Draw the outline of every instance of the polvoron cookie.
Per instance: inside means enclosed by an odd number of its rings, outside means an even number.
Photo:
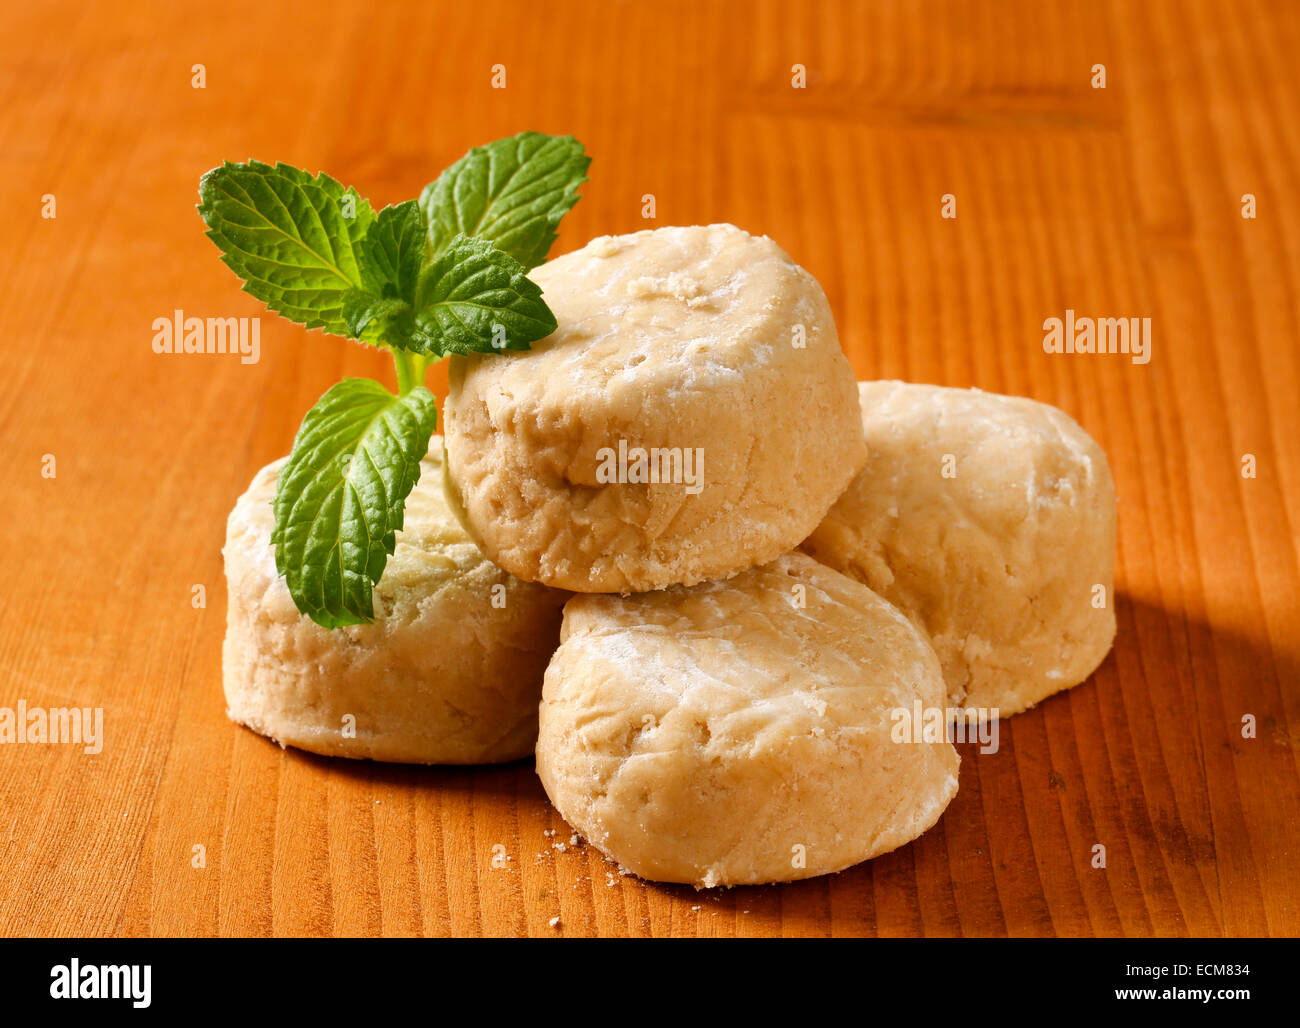
[[[869,455],[866,465],[802,548],[818,559],[858,579],[910,615],[927,631],[942,664],[951,704],[1010,716],[1086,679],[1105,658],[1115,634],[1113,579],[1116,539],[1116,498],[1106,454],[1075,421],[1055,407],[1028,399],[950,388],[881,381],[860,383],[861,408]]]
[[[942,732],[932,740],[897,730],[918,702],[925,711],[941,710],[946,695],[938,660],[923,634],[904,615],[864,586],[800,553],[793,553],[725,580],[630,595],[575,595],[565,607],[562,641],[545,675],[536,766],[548,796],[566,820],[593,845],[641,878],[706,887],[788,881],[833,872],[901,846],[933,826],[957,789],[958,754]]]
[[[447,506],[442,491],[441,438],[435,435],[405,509],[404,526],[374,594],[374,622],[329,630],[300,614],[276,568],[272,544],[272,504],[282,460],[261,468],[230,514],[224,553],[229,593],[227,627],[223,652],[223,682],[230,718],[280,742],[320,754],[400,762],[468,764],[515,760],[533,751],[543,673],[558,640],[564,593],[512,578],[484,558]]]
[[[558,320],[559,329],[524,353],[452,358],[445,421],[450,494],[486,555],[518,578],[582,592],[632,592],[729,576],[791,550],[814,528],[866,458],[852,371],[839,346],[832,314],[819,283],[770,240],[724,225],[667,228],[598,239],[531,272]]]

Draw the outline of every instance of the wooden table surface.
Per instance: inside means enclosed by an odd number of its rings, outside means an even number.
[[[0,45],[0,311],[5,372],[0,389],[0,705],[103,707],[103,752],[67,745],[0,745],[0,933],[11,935],[517,934],[550,935],[1300,935],[1300,600],[1298,407],[1300,403],[1299,5],[1287,2],[741,3],[363,3],[89,4],[40,0],[10,7]],[[564,223],[556,254],[601,234],[724,220],[773,237],[824,283],[856,373],[1024,394],[1068,410],[1108,451],[1120,493],[1116,649],[1089,681],[1006,723],[995,756],[964,747],[960,792],[936,827],[914,844],[844,873],[787,886],[702,893],[639,882],[570,837],[527,762],[491,769],[432,769],[332,761],[283,749],[226,721],[219,672],[225,596],[220,550],[227,512],[257,467],[286,452],[302,413],[342,374],[392,377],[388,356],[265,317],[260,363],[152,352],[152,320],[178,309],[202,317],[265,314],[218,259],[194,209],[199,174],[222,160],[256,157],[325,170],[382,204],[410,197],[469,146],[529,128],[579,136],[595,159],[582,201]],[[1043,320],[1065,312],[1152,319],[1152,360],[1043,353]],[[514,858],[504,872],[490,866],[497,843]],[[642,219],[645,193],[655,194],[657,220]],[[956,197],[956,219],[940,216],[944,193]]]

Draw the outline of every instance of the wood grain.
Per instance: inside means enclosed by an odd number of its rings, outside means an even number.
[[[1300,387],[1300,118],[1296,108],[1300,7],[1288,2],[726,3],[226,3],[197,16],[185,5],[39,2],[10,9],[0,47],[0,309],[4,316],[0,465],[0,704],[103,706],[106,742],[98,756],[71,746],[0,745],[0,932],[11,935],[518,935],[1300,935],[1300,560],[1300,469],[1295,440]],[[260,363],[153,354],[151,320],[179,308],[201,316],[259,314],[203,237],[193,208],[199,174],[221,160],[254,156],[325,169],[382,204],[408,197],[469,146],[526,128],[578,134],[596,158],[583,200],[562,227],[560,252],[599,234],[642,229],[642,194],[655,193],[658,225],[729,220],[776,239],[824,282],[857,374],[1002,390],[1057,404],[1079,419],[1110,454],[1120,495],[1117,647],[1090,681],[1006,723],[997,755],[964,750],[960,793],[936,828],[912,845],[842,874],[788,886],[706,893],[639,883],[570,838],[527,764],[489,769],[424,769],[329,761],[282,749],[226,722],[220,688],[223,519],[257,467],[286,451],[302,412],[342,373],[392,377],[385,356],[266,318]],[[1153,319],[1153,360],[1044,355],[1042,319],[1065,311]],[[491,65],[506,65],[507,89],[490,89]],[[513,857],[506,872],[489,864],[497,843]],[[958,218],[940,218],[942,194],[956,195]],[[1258,218],[1242,219],[1242,194],[1257,196]],[[807,66],[807,88],[791,88],[792,64]],[[1107,88],[1091,88],[1092,65],[1106,64]],[[191,88],[192,64],[206,65],[206,89]],[[43,454],[56,455],[57,478],[41,477]],[[1242,738],[1243,715],[1257,718],[1258,738]],[[57,196],[57,218],[40,217],[47,193]],[[1093,845],[1106,846],[1107,868],[1092,867]]]

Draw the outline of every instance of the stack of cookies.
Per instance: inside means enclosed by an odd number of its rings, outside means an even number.
[[[286,744],[339,756],[433,763],[491,763],[535,754],[538,774],[555,807],[589,842],[642,878],[707,886],[780,882],[836,871],[903,845],[934,825],[957,790],[958,755],[948,732],[921,731],[921,712],[950,724],[1011,715],[1087,678],[1113,641],[1114,492],[1105,454],[1068,415],[1032,400],[895,382],[856,383],[820,285],[770,240],[719,224],[600,238],[533,271],[560,328],[526,353],[452,359],[444,438],[434,437],[391,561],[375,592],[375,623],[327,631],[299,614],[275,570],[270,511],[277,465],[263,469],[232,512],[225,552],[230,595],[224,678],[231,717]]]

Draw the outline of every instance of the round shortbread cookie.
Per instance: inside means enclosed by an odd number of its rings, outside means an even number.
[[[297,611],[283,579],[277,575],[272,544],[272,503],[282,459],[260,470],[231,512],[224,551],[229,597],[223,657],[224,687],[230,718],[280,742],[321,754],[399,762],[464,764],[509,761],[533,751],[543,672],[557,643],[565,593],[512,578],[484,559],[447,506],[442,491],[441,438],[435,436],[405,508],[404,525],[374,595],[374,622],[327,631]]]
[[[908,843],[934,824],[957,789],[958,754],[940,732],[936,742],[898,733],[902,712],[942,710],[944,687],[938,662],[925,637],[904,615],[859,583],[797,552],[726,580],[629,596],[576,595],[566,604],[561,643],[545,675],[536,768],[550,798],[565,819],[599,849],[641,878],[707,887],[787,881],[833,872]]]
[[[832,314],[819,284],[768,238],[751,236],[731,225],[667,228],[596,240],[531,272],[558,319],[558,330],[525,353],[452,358],[445,420],[450,492],[485,554],[519,578],[581,592],[631,592],[728,576],[791,550],[813,529],[865,459],[852,370],[840,350]]]
[[[951,704],[1007,717],[1087,678],[1107,654],[1115,633],[1113,578],[1116,538],[1116,499],[1107,457],[1094,440],[1063,411],[1036,401],[969,390],[881,381],[860,384],[862,416],[870,454],[866,465],[803,547],[815,557],[859,579],[915,619],[929,634],[943,667]]]

